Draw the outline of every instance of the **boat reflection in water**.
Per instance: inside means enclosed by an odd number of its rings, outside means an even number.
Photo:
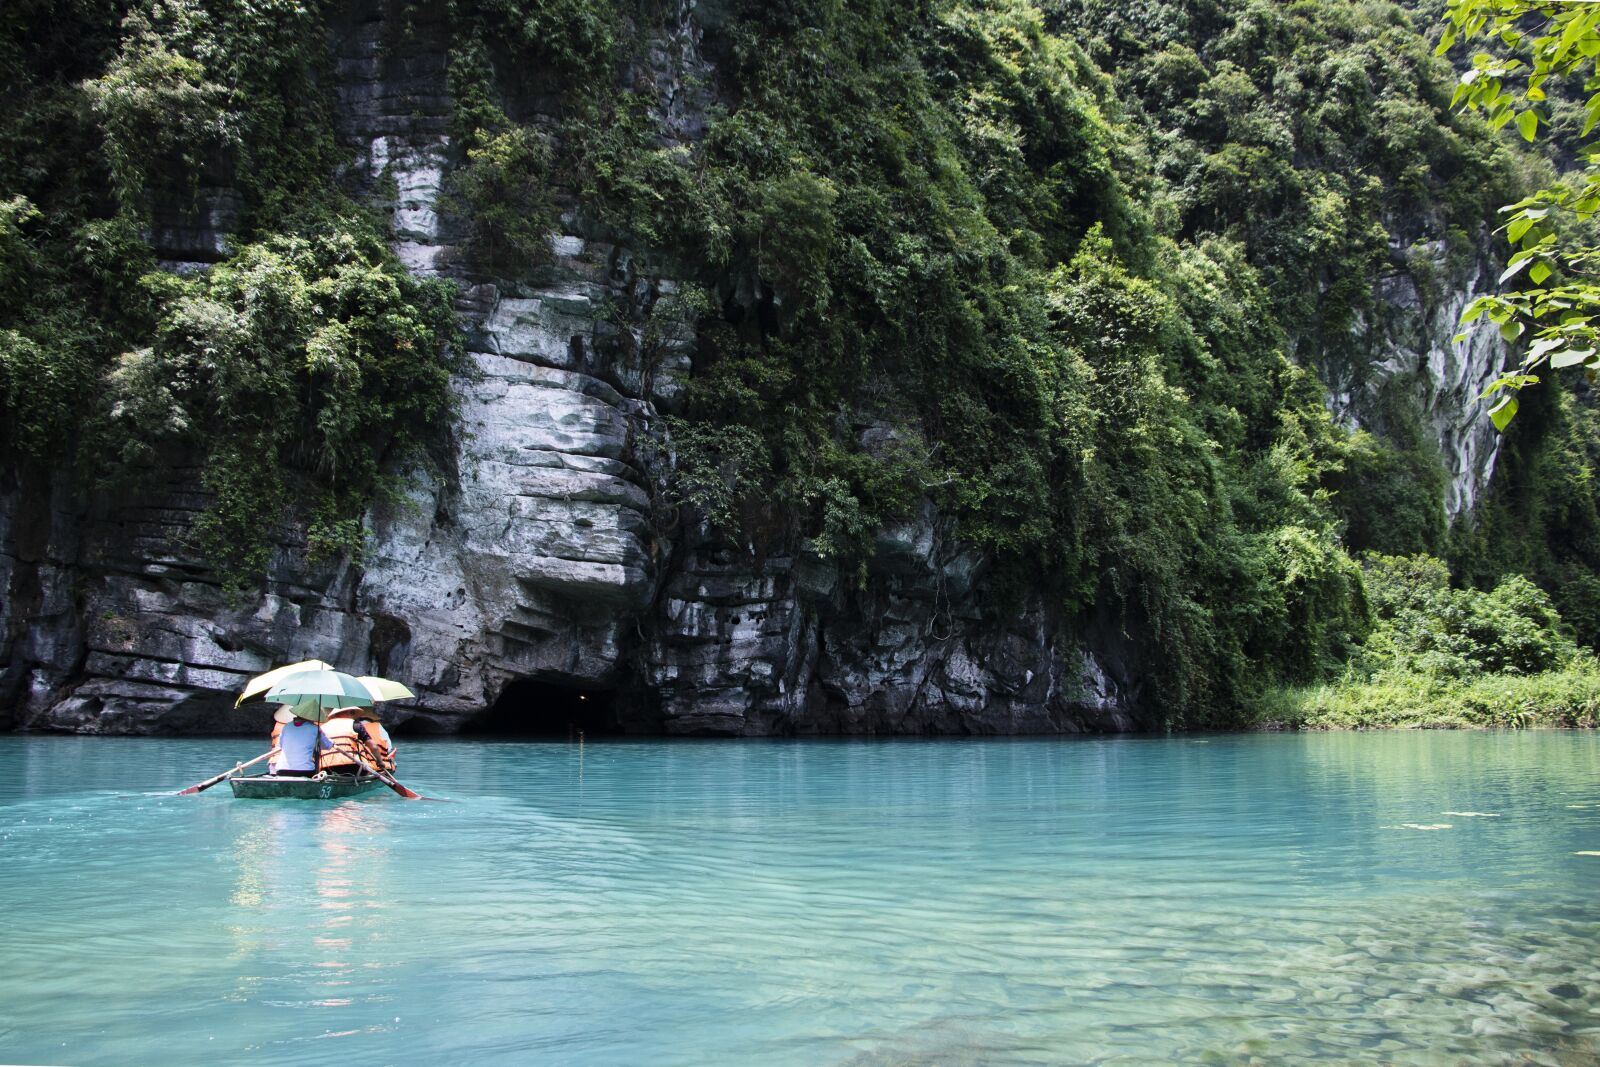
[[[396,954],[388,922],[389,861],[381,806],[346,800],[331,806],[289,804],[255,807],[260,821],[236,838],[237,885],[231,901],[239,910],[233,933],[239,986],[227,1000],[282,1011],[282,1026],[273,1025],[280,1041],[328,1040],[391,1030],[399,1020],[386,1014]]]

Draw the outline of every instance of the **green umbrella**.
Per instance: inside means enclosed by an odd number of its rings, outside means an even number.
[[[297,716],[324,723],[333,711],[346,707],[372,707],[374,699],[367,687],[358,679],[342,672],[329,670],[308,670],[287,676],[269,690],[265,699],[269,702],[292,705]]]

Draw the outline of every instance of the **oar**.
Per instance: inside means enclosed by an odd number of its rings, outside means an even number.
[[[199,793],[221,782],[245,768],[270,758],[280,753],[280,748],[274,748],[268,752],[251,760],[237,764],[232,768],[216,776],[179,791],[174,795],[187,795]]]
[[[445,802],[442,798],[427,797],[417,793],[400,783],[391,775],[376,766],[368,764],[357,755],[357,762],[363,769],[377,777],[398,794],[407,799],[415,799]],[[367,751],[369,755],[374,755],[365,741],[358,741],[362,748]]]

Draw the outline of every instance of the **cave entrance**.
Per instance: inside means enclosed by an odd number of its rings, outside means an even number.
[[[486,711],[466,724],[462,733],[529,738],[575,739],[580,731],[587,738],[622,734],[614,709],[614,691],[531,678],[523,678],[510,681]]]

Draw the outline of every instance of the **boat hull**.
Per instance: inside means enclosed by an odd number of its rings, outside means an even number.
[[[235,777],[229,780],[234,796],[243,799],[292,799],[325,800],[358,796],[382,787],[382,781],[374,777],[363,777],[355,779],[338,777],[320,779],[260,775]]]

